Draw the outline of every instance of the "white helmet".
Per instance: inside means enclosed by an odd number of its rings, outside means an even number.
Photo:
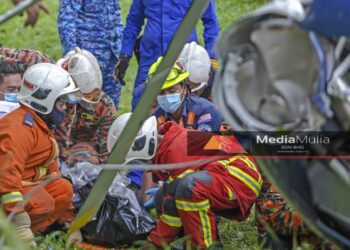
[[[157,122],[155,116],[151,116],[144,122],[135,139],[125,159],[125,164],[133,160],[138,159],[148,160],[153,158],[156,152],[157,146]],[[111,152],[117,140],[120,136],[132,114],[133,113],[125,113],[117,118],[113,123],[108,133],[107,142],[107,147],[109,152]]]
[[[68,60],[67,66],[68,66],[67,70],[77,84],[83,94],[87,93],[91,93],[94,89],[101,89],[103,81],[102,78],[102,73],[98,62],[95,56],[90,52],[86,50],[83,50],[77,47],[74,51],[71,51],[66,54],[64,58],[58,60],[56,65],[62,66]]]
[[[67,71],[56,65],[48,63],[39,63],[28,68],[25,72],[22,79],[20,92],[17,98],[19,102],[42,114],[49,114],[53,109],[55,103],[57,99],[61,96],[78,91],[79,89],[74,82]]]
[[[196,83],[203,86],[209,79],[211,64],[210,58],[208,53],[203,47],[193,42],[186,44],[185,45],[178,59],[178,60],[185,68],[190,74],[189,79],[191,82]]]

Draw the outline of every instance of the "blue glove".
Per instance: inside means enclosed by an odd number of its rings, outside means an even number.
[[[151,198],[144,203],[143,206],[148,210],[153,209],[151,208],[155,208],[154,200],[155,196],[155,193],[162,187],[159,185],[156,186],[147,190],[145,193],[146,194],[151,196]]]

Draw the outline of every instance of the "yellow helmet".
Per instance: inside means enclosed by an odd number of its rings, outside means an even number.
[[[174,65],[166,79],[161,89],[161,90],[166,89],[175,85],[179,83],[188,77],[189,77],[189,74],[177,60],[175,64],[176,65]],[[148,77],[152,76],[155,72],[163,58],[161,55],[155,63],[153,63],[149,70]]]

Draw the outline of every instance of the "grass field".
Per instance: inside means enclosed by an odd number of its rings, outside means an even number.
[[[30,48],[39,50],[57,59],[61,57],[61,48],[58,36],[56,21],[57,12],[59,0],[43,0],[50,8],[52,12],[50,15],[42,13],[38,22],[34,28],[23,28],[23,24],[25,19],[25,15],[16,17],[4,24],[0,26],[0,44],[5,47],[16,48]],[[267,1],[265,0],[221,0],[216,2],[218,17],[220,22],[220,26],[222,31],[229,26],[232,21],[237,19],[249,11]],[[124,87],[119,107],[121,114],[130,110],[131,93],[137,69],[136,60],[132,58],[126,77],[127,86]],[[131,4],[132,0],[120,0],[122,11],[123,22],[125,25],[125,20]],[[0,13],[2,13],[9,9],[12,5],[10,0],[1,0],[0,9]],[[199,22],[198,27],[198,33],[201,34],[202,30],[202,26]]]
[[[57,31],[56,21],[56,17],[58,5],[58,0],[45,0],[44,2],[49,6],[52,11],[51,15],[42,14],[37,24],[34,28],[22,28],[26,16],[18,16],[0,26],[0,44],[5,47],[16,48],[30,48],[39,50],[57,59],[61,57],[61,49]],[[252,215],[248,221],[240,223],[222,220],[220,224],[220,231],[225,249],[254,249],[258,248],[253,216]],[[266,0],[218,0],[216,6],[222,32],[232,21],[237,19],[249,11],[262,4]],[[130,110],[131,93],[136,73],[136,61],[132,59],[126,78],[127,85],[123,89],[120,105],[120,114]],[[58,235],[51,235],[45,238],[39,237],[39,249],[55,249],[65,249],[62,237],[55,237]],[[121,4],[124,23],[132,0],[120,0]],[[1,0],[0,13],[4,12],[12,6],[10,1]],[[198,23],[198,32],[202,31],[201,25]]]

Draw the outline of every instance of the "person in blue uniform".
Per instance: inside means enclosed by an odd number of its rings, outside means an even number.
[[[181,63],[176,61],[167,78],[163,84],[160,94],[157,97],[158,106],[156,106],[152,114],[157,118],[157,124],[159,129],[166,121],[174,121],[181,126],[180,127],[202,131],[215,132],[219,132],[221,127],[222,117],[215,105],[206,99],[196,96],[190,96],[189,79],[189,72],[185,70]],[[144,194],[142,194],[142,200],[147,209],[154,207],[154,200],[156,191],[159,189],[159,186],[155,187],[152,176],[149,172],[144,172],[143,177],[142,190],[149,190]],[[150,68],[149,73],[149,77],[152,77],[160,63],[163,57],[160,57]]]
[[[187,82],[189,74],[178,61],[176,62],[161,89],[161,91],[157,98],[158,105],[152,114],[156,116],[159,127],[160,126],[167,121],[172,120],[176,122],[182,127],[204,131],[212,131],[219,132],[222,120],[222,117],[220,113],[213,103],[201,97],[189,95],[189,90]],[[162,60],[162,56],[151,66],[149,74],[150,78]]]
[[[165,54],[174,35],[192,2],[192,0],[146,0],[133,0],[127,19],[123,37],[122,45],[119,62],[116,66],[115,76],[123,85],[126,70],[143,26],[146,23],[142,37],[139,44],[139,66],[134,87],[132,103],[132,108],[134,108],[142,95],[145,86],[144,82],[147,78],[147,76],[150,66],[161,56]],[[213,61],[213,65],[216,65],[216,56],[214,52],[214,44],[219,34],[219,25],[216,13],[214,0],[211,0],[201,19],[204,27],[204,31],[203,35],[205,47]],[[196,30],[194,30],[188,40],[188,42],[194,41],[198,42]]]
[[[113,76],[114,66],[118,60],[121,46],[121,41],[123,33],[123,27],[121,19],[121,12],[119,0],[88,0],[84,1],[78,0],[60,0],[59,11],[57,19],[58,29],[64,55],[75,48],[78,47],[89,51],[98,59],[103,76],[103,85],[102,90],[110,96],[117,109],[121,92],[121,85],[116,83]]]

